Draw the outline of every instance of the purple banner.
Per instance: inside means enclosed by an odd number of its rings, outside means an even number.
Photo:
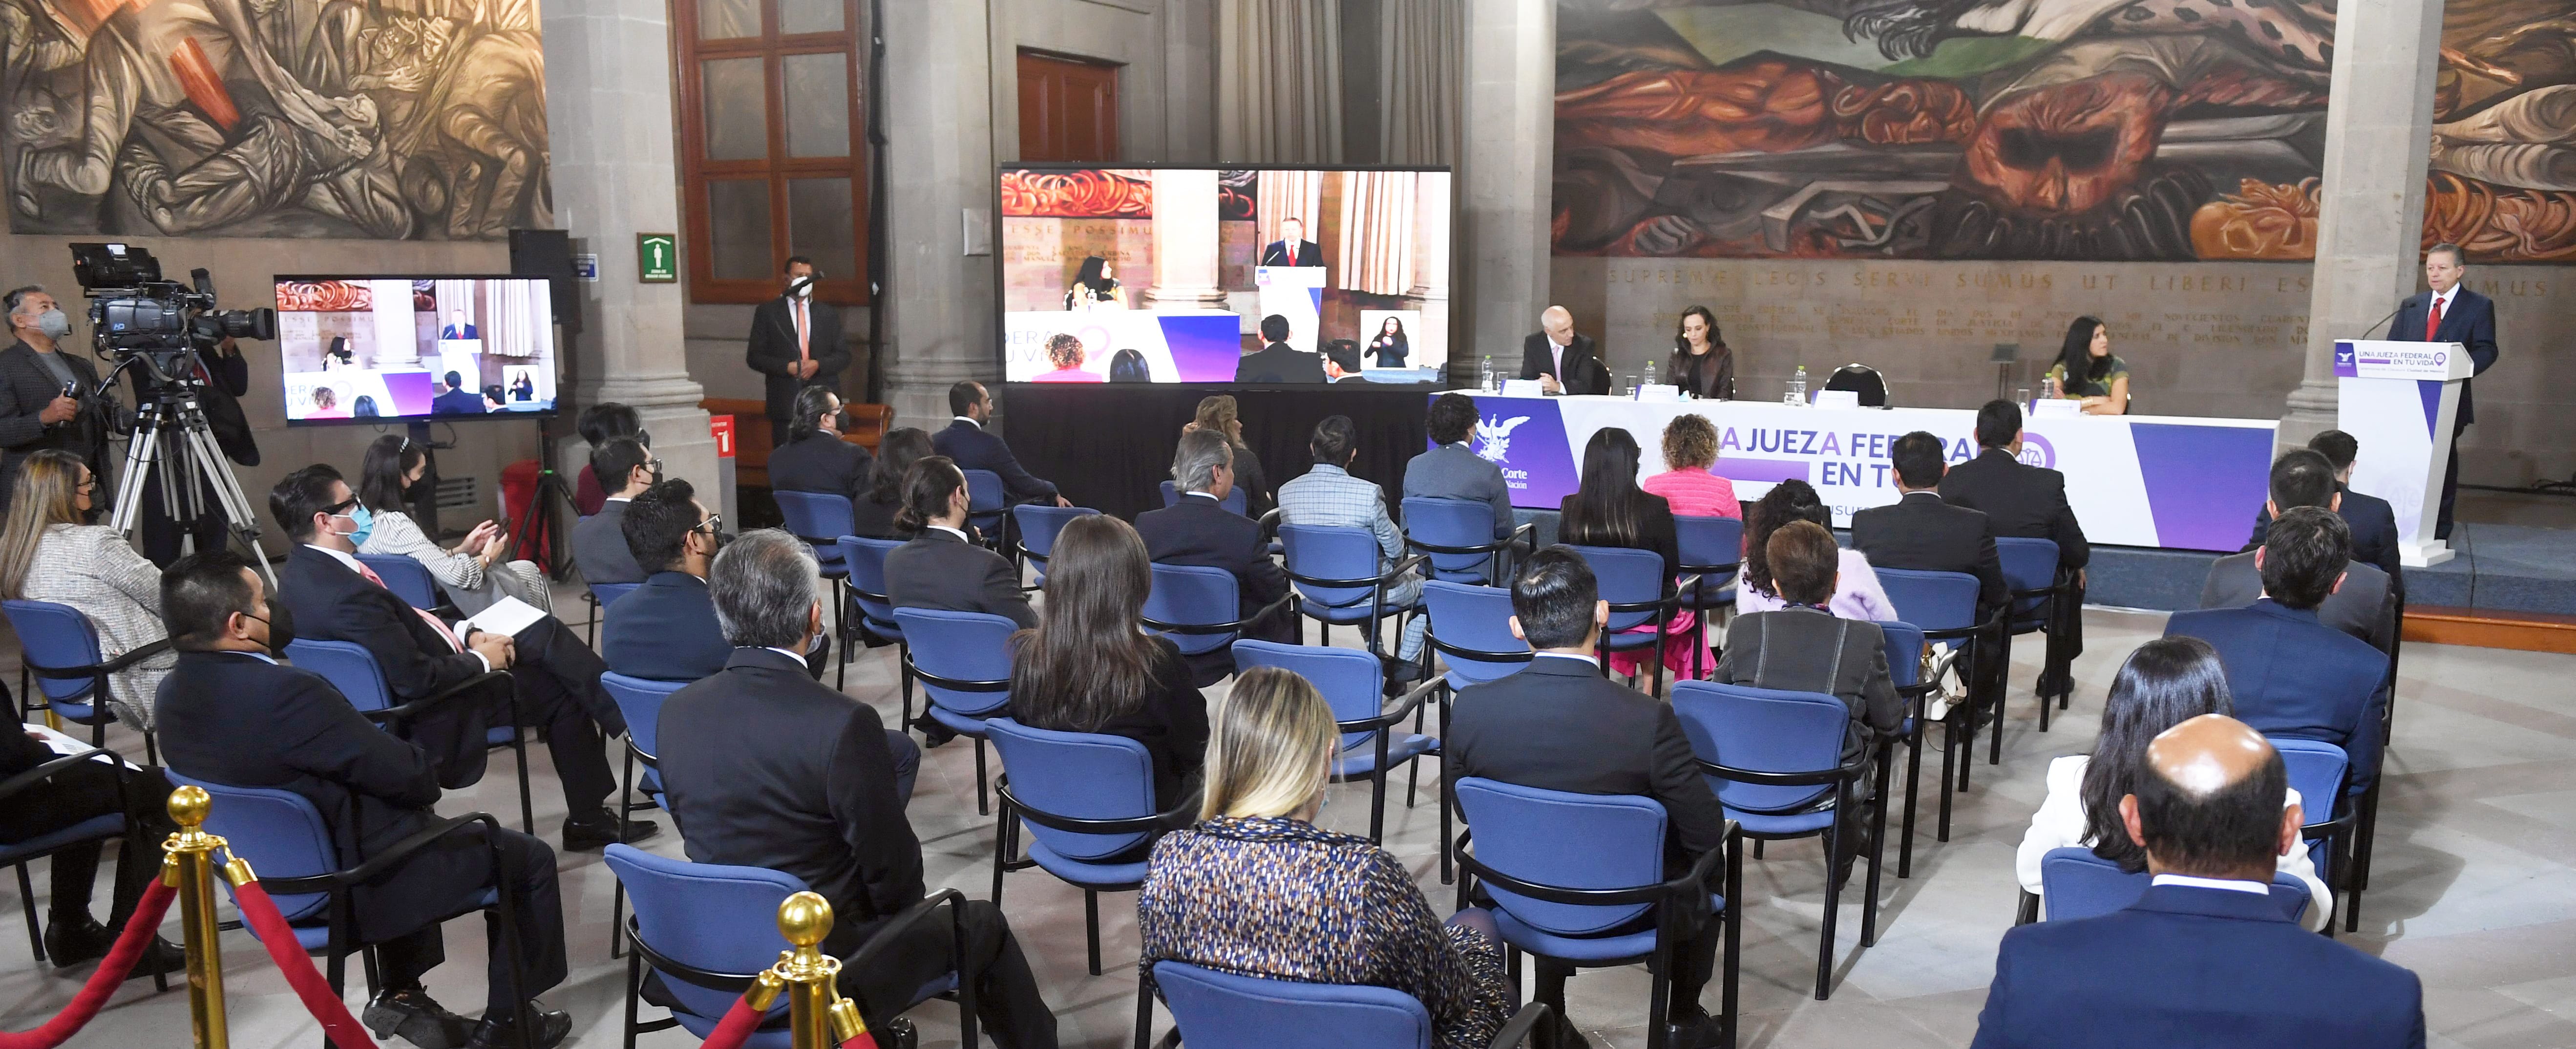
[[[382,376],[394,405],[393,410],[384,414],[403,416],[427,415],[431,412],[433,397],[431,375],[427,372],[392,372]]]
[[[2274,432],[2262,428],[2133,423],[2129,427],[2158,541],[2160,547],[2232,552],[2241,548],[2249,533],[2255,510],[2264,504]]]
[[[1243,353],[1241,347],[1240,318],[1232,314],[1189,316],[1157,316],[1157,321],[1181,383],[1233,382]]]
[[[1557,403],[1551,401],[1475,395],[1480,419],[1468,447],[1500,468],[1516,506],[1553,508],[1579,488],[1580,478]]]
[[[1709,471],[1714,474],[1736,482],[1770,484],[1792,479],[1812,482],[1811,462],[1804,460],[1776,460],[1723,457]]]
[[[2418,391],[2422,403],[2428,436],[2436,436],[2435,432],[2438,422],[2438,413],[2441,393],[2446,382],[2439,380],[2417,380]]]

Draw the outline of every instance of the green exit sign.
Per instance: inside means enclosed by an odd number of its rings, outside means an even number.
[[[671,283],[677,281],[676,235],[665,233],[639,233],[637,237],[639,283]]]

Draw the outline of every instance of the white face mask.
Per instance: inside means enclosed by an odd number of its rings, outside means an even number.
[[[810,299],[815,278],[811,276],[792,278],[788,291],[789,296],[799,299]]]

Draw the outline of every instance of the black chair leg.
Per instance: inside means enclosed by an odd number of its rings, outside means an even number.
[[[641,953],[629,954],[629,964],[625,992],[625,1010],[622,1049],[634,1049],[640,1026],[639,1018],[640,992],[643,978]]]
[[[525,740],[526,731],[523,727],[514,725],[512,741],[518,776],[518,786],[524,833],[534,836],[533,808]]]
[[[1723,947],[1721,1000],[1727,1046],[1731,1049],[1736,1045],[1739,1022],[1739,987],[1743,904],[1741,838],[1726,842],[1728,853],[1724,897],[1728,904],[1722,918],[1726,923]]]
[[[993,888],[990,899],[998,908],[1002,895],[1004,875],[1014,857],[1012,846],[1013,833],[1010,804],[1006,800],[1002,806],[1001,816],[996,828]]]
[[[42,929],[34,902],[35,897],[27,863],[15,864],[15,869],[30,943],[35,962],[42,965],[47,959],[42,943]]]
[[[1887,744],[1881,744],[1871,817],[1873,822],[1870,854],[1866,857],[1869,867],[1867,881],[1861,947],[1874,946],[1877,927],[1878,904],[1881,881],[1886,824],[1887,794],[1892,767],[1892,751]]]
[[[990,814],[988,799],[986,755],[985,739],[977,738],[975,751],[977,794],[977,811],[980,816]]]
[[[1917,716],[1908,746],[1908,767],[1897,874],[1900,879],[1910,878],[1910,864],[1913,838],[1917,819],[1919,780],[1924,729],[1922,718]]]
[[[1848,814],[1848,806],[1838,806],[1836,822],[1827,829],[1825,836],[1826,887],[1816,972],[1815,1000],[1822,1001],[1830,998],[1830,982],[1839,909],[1841,887],[1836,882],[1835,876],[1843,850],[1843,820]]]
[[[1150,976],[1140,977],[1137,995],[1134,1049],[1148,1049],[1152,1031],[1153,1003],[1153,987]]]
[[[1945,723],[1943,729],[1943,750],[1941,768],[1941,788],[1937,806],[1936,841],[1947,842],[1950,837],[1953,786],[1952,769],[1956,755],[1958,733],[1955,726]],[[1955,710],[1950,713],[1955,717],[1959,712]]]
[[[1096,890],[1084,889],[1088,970],[1090,975],[1097,976],[1102,975],[1099,922]]]

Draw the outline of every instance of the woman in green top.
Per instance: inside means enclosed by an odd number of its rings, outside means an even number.
[[[2129,404],[2129,370],[2123,360],[2111,354],[2106,324],[2094,316],[2080,316],[2070,324],[2058,359],[2045,375],[2049,397],[2080,399],[2083,413],[2100,415],[2123,415]]]

